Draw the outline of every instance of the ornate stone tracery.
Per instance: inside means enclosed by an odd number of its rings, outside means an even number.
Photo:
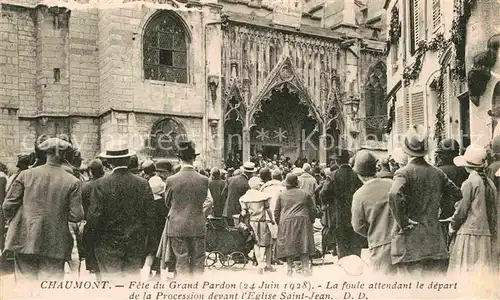
[[[322,118],[306,87],[297,74],[288,56],[282,58],[275,68],[273,70],[264,84],[261,89],[252,100],[249,109],[249,127],[255,126],[254,117],[257,112],[261,111],[262,103],[264,101],[268,101],[273,90],[279,89],[281,91],[285,86],[293,93],[297,93],[300,103],[304,104],[309,110],[309,116],[315,118],[317,121],[322,122]]]

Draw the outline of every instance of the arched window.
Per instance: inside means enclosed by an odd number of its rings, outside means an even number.
[[[154,17],[147,25],[144,31],[143,42],[143,61],[144,75],[145,79],[182,83],[188,83],[187,53],[188,45],[188,36],[184,25],[177,15],[169,11],[163,11]]]
[[[378,141],[382,141],[384,135],[386,122],[387,122],[387,105],[385,101],[387,85],[386,70],[384,63],[378,63],[371,71],[365,84],[365,87],[366,135],[368,139],[375,139]]]
[[[152,153],[151,153],[154,158],[175,158],[178,150],[178,143],[187,139],[186,131],[183,125],[175,120],[170,118],[167,118],[160,121],[153,126],[151,133],[151,147]]]

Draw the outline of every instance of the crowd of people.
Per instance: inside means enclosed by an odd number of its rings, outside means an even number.
[[[425,157],[429,155],[429,138],[423,125],[415,125],[407,132],[400,147],[393,150],[387,158],[379,160],[369,150],[360,150],[354,155],[345,149],[337,148],[329,166],[299,158],[293,165],[288,158],[276,156],[268,159],[258,155],[238,166],[237,157],[225,168],[201,169],[193,166],[198,154],[192,141],[179,142],[178,164],[166,159],[138,161],[137,156],[123,142],[115,141],[97,158],[85,164],[67,136],[43,137],[38,140],[33,154],[20,156],[15,174],[9,174],[5,165],[0,165],[0,198],[3,203],[2,224],[8,224],[5,241],[2,231],[1,249],[14,254],[16,279],[63,278],[65,262],[76,273],[84,260],[87,269],[101,279],[130,275],[187,276],[203,274],[205,267],[206,219],[221,218],[230,227],[246,225],[253,238],[253,256],[259,273],[276,272],[276,265],[286,263],[288,276],[293,276],[296,266],[293,262],[300,260],[300,272],[306,276],[312,275],[310,258],[316,251],[313,228],[316,219],[320,219],[323,227],[323,252],[330,251],[341,261],[348,258],[351,263],[360,260],[362,248],[369,248],[372,270],[387,275],[407,275],[414,276],[474,272],[497,274],[499,265],[498,210],[499,201],[497,192],[500,182],[500,137],[495,137],[491,144],[491,156],[483,146],[470,145],[463,154],[457,141],[449,138],[440,142],[436,152],[436,163],[432,166]]]

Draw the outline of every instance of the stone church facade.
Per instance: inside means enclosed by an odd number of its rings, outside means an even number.
[[[386,90],[382,3],[350,0],[332,1],[213,1],[78,1],[7,0],[2,2],[0,18],[0,162],[15,163],[17,153],[32,151],[35,140],[41,134],[68,134],[86,158],[91,158],[101,151],[110,139],[126,138],[141,157],[175,157],[175,140],[184,135],[195,141],[200,154],[199,163],[207,167],[220,165],[226,156],[239,154],[245,160],[259,151],[269,154],[283,154],[292,158],[300,156],[325,162],[329,155],[328,148],[341,143],[354,151],[361,148],[384,150],[386,111],[385,96]],[[351,107],[359,101],[359,111]]]

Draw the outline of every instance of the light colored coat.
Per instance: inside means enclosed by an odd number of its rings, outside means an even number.
[[[62,260],[70,260],[73,241],[68,226],[68,222],[80,222],[84,216],[81,195],[81,183],[73,176],[69,174],[60,166],[50,163],[21,172],[12,185],[3,204],[3,208],[6,219],[10,221],[6,239],[6,250],[10,250],[16,253],[31,254]]]
[[[385,271],[391,268],[392,263],[391,258],[390,246],[391,242],[391,234],[394,224],[389,205],[389,194],[393,181],[385,178],[376,178],[367,182],[354,193],[352,207],[352,218],[351,222],[355,232],[367,238],[373,265],[377,271]]]
[[[317,188],[318,184],[316,178],[310,174],[306,172],[305,172],[298,177],[299,183],[299,187],[309,193],[310,193],[310,195],[314,197],[316,188]]]
[[[272,180],[267,182],[261,187],[261,191],[267,194],[270,198],[269,205],[270,209],[273,214],[274,218],[274,220],[276,220],[276,216],[274,216],[277,200],[278,197],[284,188],[281,181],[277,180]],[[277,238],[277,224],[271,225],[273,224],[269,224],[269,226],[271,233],[273,239]]]

